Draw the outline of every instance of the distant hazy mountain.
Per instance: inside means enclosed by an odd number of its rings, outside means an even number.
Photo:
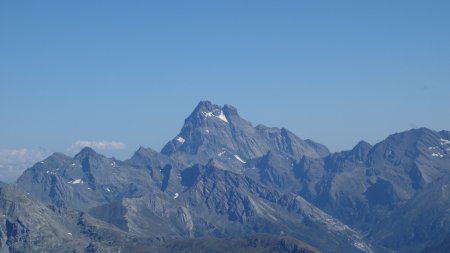
[[[221,107],[206,101],[200,103],[186,120],[180,133],[159,152],[141,147],[129,160],[121,161],[98,154],[93,149],[85,148],[72,158],[57,152],[25,171],[16,184],[29,193],[26,197],[31,204],[45,207],[49,215],[40,220],[53,219],[52,232],[70,225],[72,230],[80,229],[71,219],[52,218],[53,212],[75,213],[86,218],[99,236],[94,239],[84,234],[72,234],[83,246],[80,251],[99,252],[117,249],[130,252],[230,252],[234,251],[263,252],[414,252],[440,244],[450,232],[450,186],[450,133],[445,131],[437,132],[423,128],[392,135],[374,146],[362,141],[351,150],[330,154],[326,147],[310,140],[303,140],[287,130],[253,125],[239,116],[236,109],[228,105]],[[72,244],[62,245],[58,238],[54,241],[27,239],[27,243],[36,242],[38,250],[49,243],[59,252]],[[38,234],[41,225],[29,224],[28,231]],[[14,205],[21,205],[19,196],[14,195],[7,200]],[[27,250],[28,244],[15,243],[16,250]],[[21,218],[26,213],[19,213],[15,217]]]
[[[30,149],[22,148],[17,149],[0,149],[0,180],[8,183],[13,182],[28,168],[37,162],[43,159],[49,155],[49,154],[45,149],[41,148]]]

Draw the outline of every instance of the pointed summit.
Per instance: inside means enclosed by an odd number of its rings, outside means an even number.
[[[260,125],[255,127],[248,121],[240,117],[236,108],[230,105],[219,106],[214,104],[209,101],[201,101],[186,120],[179,134],[164,146],[161,153],[165,155],[170,156],[189,165],[197,163],[205,164],[211,159],[217,159],[230,167],[237,168],[244,166],[245,162],[238,161],[240,160],[244,161],[265,155],[269,150],[273,150],[299,158],[304,155],[315,157],[320,157],[329,154],[328,150],[322,145],[310,141],[306,142],[285,129],[271,128]],[[232,159],[239,156],[239,160]]]
[[[416,129],[413,129],[390,135],[384,140],[373,147],[371,153],[370,151],[371,160],[376,161],[388,160],[392,163],[398,164],[403,160],[402,156],[406,155],[411,158],[422,155],[431,156],[435,154],[439,156],[443,154],[445,150],[442,145],[442,137],[438,132],[425,128],[420,128]]]
[[[65,161],[70,160],[72,159],[68,156],[62,153],[56,152],[53,153],[53,154],[46,158],[43,162],[47,163],[51,163],[61,161]]]
[[[197,126],[208,125],[220,123],[229,123],[229,121],[223,110],[226,107],[222,108],[221,106],[213,104],[209,101],[201,101],[196,107],[189,117],[185,121],[185,125],[190,124]]]
[[[239,117],[239,116],[238,112],[236,108],[230,105],[226,104],[223,107],[224,114],[228,117]]]
[[[179,165],[174,161],[170,158],[150,148],[146,148],[141,146],[134,154],[131,158],[132,159],[127,160],[126,162],[132,165],[139,166],[149,166],[152,168],[161,167],[161,168],[168,164],[170,164],[175,167]]]
[[[75,155],[74,158],[74,159],[78,160],[82,160],[86,158],[91,157],[100,156],[99,154],[94,151],[91,147],[84,147],[84,148],[80,150],[80,152]]]
[[[207,100],[202,100],[204,101],[200,101],[194,110],[194,112],[195,112],[199,111],[203,109],[208,110],[210,110],[216,107],[218,107],[218,106],[213,104],[212,102]]]
[[[132,163],[133,164],[142,164],[153,159],[157,159],[155,158],[162,155],[150,148],[146,148],[142,146],[139,147],[139,148],[128,161]]]
[[[97,154],[95,150],[90,147],[85,146],[87,147],[82,148],[78,154],[76,156],[84,154]]]
[[[359,141],[357,145],[351,150],[354,152],[359,152],[367,154],[373,146],[369,143],[365,141]]]
[[[366,160],[368,154],[372,148],[373,146],[370,144],[364,141],[360,141],[351,151],[351,155],[357,160],[362,161]]]
[[[146,148],[142,146],[140,146],[138,150],[134,153],[133,157],[136,156],[152,156],[158,154],[159,154],[159,153],[150,148]]]

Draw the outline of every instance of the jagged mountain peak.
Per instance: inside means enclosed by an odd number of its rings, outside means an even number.
[[[433,134],[437,132],[435,131],[425,127],[421,127],[419,128],[414,128],[404,131],[400,132],[400,134],[405,134],[409,133],[423,135],[429,134]]]
[[[150,148],[145,148],[147,147],[140,146],[138,150],[134,153],[132,158],[138,156],[151,156],[159,154],[160,153]]]
[[[134,165],[140,165],[145,164],[154,160],[157,160],[161,154],[157,152],[150,148],[146,148],[142,146],[139,147],[139,148],[127,162]]]
[[[193,112],[191,115],[194,114],[200,113],[206,111],[211,111],[219,109],[230,114],[230,115],[237,114],[237,108],[231,105],[227,104],[226,104],[222,106],[215,104],[208,100],[203,100],[198,103]]]
[[[185,121],[185,125],[189,124],[189,123],[195,126],[211,125],[211,122],[224,124],[225,123],[229,125],[230,121],[226,114],[230,114],[236,115],[237,111],[232,109],[232,107],[227,105],[223,107],[215,104],[209,101],[201,101],[196,107],[189,117]]]
[[[166,236],[229,235],[239,235],[261,231],[289,234],[308,239],[317,245],[325,244],[324,249],[330,252],[336,245],[323,235],[339,239],[344,248],[365,247],[358,234],[314,206],[318,206],[328,213],[369,234],[374,224],[383,224],[386,214],[397,212],[385,218],[394,222],[404,213],[397,207],[423,196],[410,206],[419,206],[418,210],[425,210],[422,200],[435,197],[446,205],[433,209],[448,210],[448,178],[450,149],[449,132],[444,131],[438,132],[423,128],[410,130],[392,135],[374,146],[362,140],[351,150],[330,154],[326,147],[307,139],[303,140],[285,128],[269,127],[262,125],[253,127],[251,123],[240,117],[236,108],[230,105],[219,106],[207,101],[201,101],[187,119],[180,133],[164,147],[161,153],[141,146],[128,161],[121,161],[101,155],[91,148],[85,147],[73,158],[57,153],[27,170],[17,183],[26,191],[17,194],[23,197],[31,196],[61,208],[77,208],[122,229],[121,233],[139,236],[154,234]],[[427,224],[438,224],[445,213],[434,216]],[[449,232],[447,222],[439,227],[444,232]],[[397,242],[395,233],[391,238]]]
[[[261,125],[255,127],[248,121],[240,117],[236,108],[230,105],[219,106],[214,104],[209,101],[201,101],[186,120],[179,134],[164,146],[161,153],[168,156],[173,156],[178,160],[190,165],[198,163],[205,164],[211,159],[217,159],[233,168],[242,167],[246,160],[252,159],[263,156],[270,150],[288,154],[296,158],[299,158],[304,155],[315,157],[321,157],[329,154],[328,150],[325,146],[309,141],[304,141],[291,132],[284,128],[272,128]]]
[[[207,100],[201,100],[197,105],[194,110],[194,112],[198,112],[202,110],[210,110],[219,107],[219,106],[212,103],[211,101]]]
[[[406,143],[414,142],[417,143],[417,141],[423,141],[427,142],[434,139],[439,139],[439,133],[435,131],[431,130],[427,128],[414,128],[416,129],[412,129],[393,134],[389,135],[383,142],[388,142],[392,143],[393,142],[401,144]]]
[[[90,147],[85,147],[81,149],[79,153],[77,153],[74,157],[74,159],[78,160],[82,160],[89,157],[95,157],[102,156],[102,155],[97,153],[95,150]]]
[[[371,149],[373,146],[369,143],[363,140],[362,140],[358,142],[353,149],[354,150],[358,150],[365,149],[363,150]]]
[[[58,152],[54,152],[53,154],[48,157],[44,160],[41,162],[47,163],[51,163],[60,161],[64,161],[72,159],[72,158],[62,153]]]
[[[450,139],[450,131],[442,130],[438,132],[440,133],[439,134],[444,137],[448,139]]]
[[[52,158],[55,159],[64,159],[71,158],[65,154],[64,154],[60,152],[55,152],[52,154],[47,158],[46,159]]]
[[[363,160],[365,159],[372,148],[373,146],[367,142],[365,141],[361,141],[352,149],[351,153],[361,160]]]
[[[231,105],[226,104],[223,106],[223,110],[226,115],[233,116],[239,116],[237,109],[236,107],[235,109],[235,107]]]
[[[174,167],[183,167],[183,165],[173,160],[169,157],[154,150],[150,148],[146,148],[141,146],[133,155],[129,160],[125,161],[126,164],[129,164],[135,166],[145,166],[148,168],[161,168],[169,164]]]
[[[30,169],[32,168],[39,169],[43,169],[49,167],[55,167],[61,166],[64,164],[70,163],[72,160],[72,158],[62,153],[56,152],[54,153],[43,160],[38,162],[33,165]]]
[[[450,147],[450,141],[446,139],[446,135],[426,128],[418,128],[416,129],[412,129],[390,135],[384,140],[374,146],[369,155],[373,161],[378,160],[382,157],[394,163],[400,162],[400,157],[404,155],[410,158],[415,158],[419,156],[428,156],[440,158],[445,158],[448,150],[445,150]]]

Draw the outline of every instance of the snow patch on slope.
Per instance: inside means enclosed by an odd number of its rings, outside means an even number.
[[[210,117],[214,117],[221,120],[222,121],[228,124],[229,123],[228,120],[224,114],[222,110],[221,110],[219,115],[216,115],[212,112],[202,112],[202,115],[207,118]]]
[[[227,123],[229,123],[226,117],[223,112],[222,110],[219,116],[216,117],[223,121]]]
[[[75,185],[76,184],[83,184],[84,183],[82,179],[77,179],[70,181],[67,183]]]
[[[235,158],[239,161],[244,164],[247,162],[245,161],[237,155],[234,155]]]
[[[441,138],[440,141],[441,141],[441,145],[450,145],[450,140],[445,139]]]
[[[437,153],[433,153],[431,154],[434,158],[435,157],[443,158],[445,156],[443,154]]]

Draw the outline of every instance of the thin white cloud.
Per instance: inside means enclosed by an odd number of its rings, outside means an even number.
[[[0,149],[0,180],[7,182],[12,182],[16,180],[22,173],[26,169],[30,167],[37,162],[42,160],[46,158],[48,154],[46,150],[42,148],[38,149],[21,148],[17,149]]]
[[[95,149],[104,150],[121,150],[126,149],[127,145],[125,143],[118,141],[95,141],[79,140],[71,144],[68,150],[70,152],[76,152],[85,147],[90,147]]]

